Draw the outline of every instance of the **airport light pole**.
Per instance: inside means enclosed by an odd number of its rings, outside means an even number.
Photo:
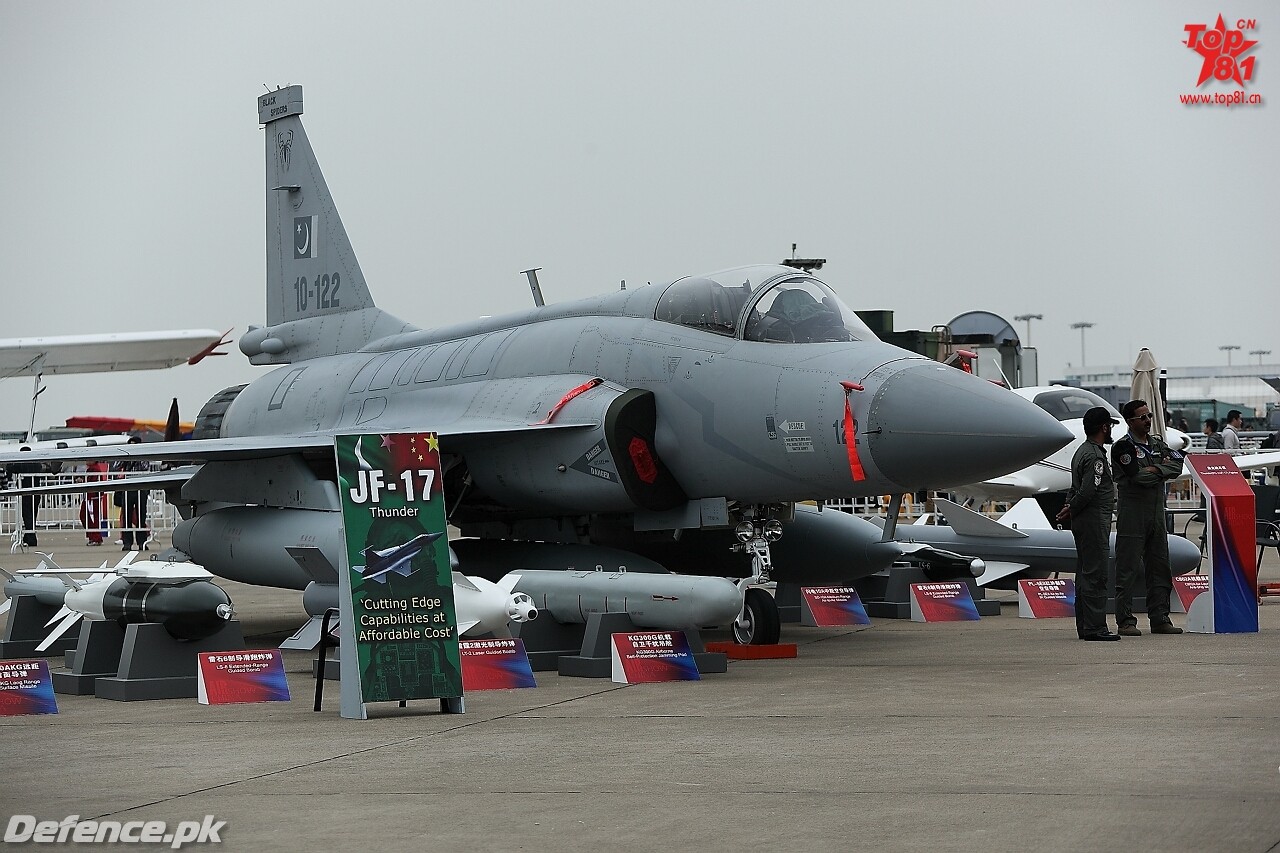
[[[1232,363],[1232,357],[1231,355],[1232,351],[1240,349],[1240,345],[1223,345],[1218,347],[1218,349],[1227,353],[1227,361],[1229,367]]]
[[[1259,365],[1263,364],[1263,356],[1271,355],[1271,350],[1256,349],[1249,352],[1250,355],[1257,355]]]
[[[1085,353],[1085,330],[1094,326],[1095,323],[1082,321],[1071,324],[1071,329],[1079,329],[1081,334],[1081,369],[1083,369],[1086,362]]]
[[[1039,314],[1028,313],[1015,316],[1015,321],[1025,321],[1027,325],[1027,335],[1026,346],[1031,346],[1031,320],[1043,320],[1043,315]]]

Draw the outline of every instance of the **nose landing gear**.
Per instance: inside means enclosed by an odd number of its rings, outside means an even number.
[[[771,567],[770,543],[782,536],[782,524],[774,518],[762,523],[744,521],[734,530],[739,542],[732,546],[734,550],[749,553],[752,559],[752,576],[738,580],[736,585],[743,593],[743,607],[732,628],[735,642],[742,645],[775,645],[780,639],[780,617],[773,595],[758,586],[769,582]]]

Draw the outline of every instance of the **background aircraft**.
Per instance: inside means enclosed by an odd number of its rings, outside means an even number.
[[[526,567],[591,568],[620,557],[635,565],[654,547],[670,557],[663,567],[745,578],[771,567],[777,579],[799,582],[832,574],[800,536],[782,538],[787,557],[773,562],[770,549],[793,522],[795,501],[955,487],[1029,465],[1067,443],[1072,436],[1043,410],[998,386],[879,341],[823,281],[785,266],[744,267],[430,330],[420,329],[376,308],[301,123],[302,91],[297,85],[258,97],[259,120],[266,128],[268,268],[266,326],[250,328],[238,345],[253,364],[281,366],[247,385],[228,388],[200,409],[192,441],[30,454],[36,458],[131,458],[192,461],[194,466],[145,476],[148,483],[164,482],[184,518],[172,535],[175,549],[221,577],[300,590],[313,579],[285,549],[318,547],[332,565],[340,565],[339,510],[332,438],[339,433],[437,432],[439,436],[448,518],[463,534],[454,546],[460,570],[473,575],[481,563],[501,564],[493,577]],[[831,540],[846,547],[838,576],[846,580],[887,567],[902,546],[872,548],[832,527]],[[772,638],[747,633],[745,639],[773,642],[778,624],[770,596],[749,594],[742,624],[772,626]],[[427,264],[422,282],[442,289],[459,286],[459,272]]]
[[[1035,386],[1012,390],[1058,419],[1073,434],[1074,440],[1045,458],[1017,471],[953,489],[955,494],[982,502],[990,500],[1013,502],[1025,497],[1038,497],[1045,514],[1050,516],[1058,510],[1071,483],[1070,464],[1075,452],[1085,439],[1082,421],[1084,413],[1097,405],[1107,409],[1120,424],[1113,427],[1113,438],[1118,439],[1125,434],[1124,422],[1118,411],[1103,398],[1087,390],[1066,386]],[[1242,472],[1280,465],[1280,452],[1262,452],[1236,456],[1234,460]],[[1165,439],[1172,449],[1185,453],[1192,445],[1190,435],[1171,427],[1165,427]],[[1182,476],[1189,478],[1189,471]]]
[[[194,365],[207,357],[226,355],[217,348],[227,343],[226,334],[204,329],[111,333],[0,339],[0,377],[29,376],[35,377],[26,438],[33,438],[36,410],[43,376],[168,368],[184,362]]]

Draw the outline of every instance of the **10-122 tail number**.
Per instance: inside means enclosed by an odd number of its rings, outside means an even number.
[[[331,274],[318,274],[310,282],[306,276],[299,276],[294,283],[296,303],[296,310],[301,313],[310,310],[313,301],[316,311],[340,307],[338,292],[341,284],[339,274],[336,272]]]

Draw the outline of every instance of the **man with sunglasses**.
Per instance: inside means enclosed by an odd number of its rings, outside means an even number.
[[[1173,625],[1169,615],[1172,584],[1165,524],[1165,482],[1182,475],[1184,457],[1167,445],[1162,438],[1151,434],[1152,417],[1146,401],[1132,399],[1120,409],[1130,431],[1112,446],[1112,460],[1118,488],[1115,612],[1119,634],[1123,636],[1141,636],[1132,607],[1133,590],[1140,571],[1145,567],[1147,612],[1152,634],[1182,634],[1182,629]]]

